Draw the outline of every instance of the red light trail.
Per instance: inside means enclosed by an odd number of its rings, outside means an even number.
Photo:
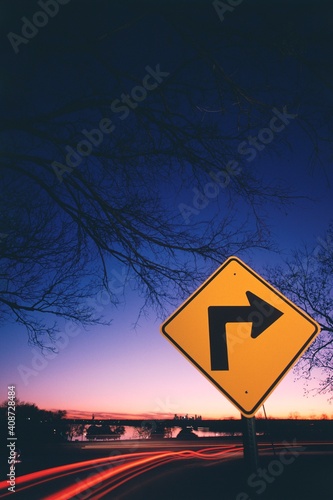
[[[242,451],[242,446],[235,445],[231,446],[224,446],[210,447],[199,450],[192,450],[149,452],[132,453],[84,461],[55,467],[35,472],[21,476],[16,478],[16,494],[22,493],[26,495],[39,486],[51,483],[54,493],[43,496],[43,500],[67,500],[83,494],[85,499],[91,498],[98,500],[128,482],[141,475],[145,474],[153,469],[172,462],[183,460],[219,461],[228,458],[232,455],[239,455]],[[8,483],[3,480],[0,484],[0,498],[4,498],[12,493],[7,491]],[[62,479],[70,480],[72,476],[75,483],[65,487],[59,485]],[[89,472],[89,476],[82,478],[82,474]]]

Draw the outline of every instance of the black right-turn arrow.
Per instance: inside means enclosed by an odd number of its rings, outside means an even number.
[[[226,330],[226,324],[232,322],[252,322],[251,337],[255,339],[275,322],[283,313],[268,303],[251,292],[247,290],[246,294],[249,304],[246,306],[212,306],[208,307],[209,330],[211,362],[211,370],[229,370]]]

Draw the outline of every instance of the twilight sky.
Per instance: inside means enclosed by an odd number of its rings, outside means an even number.
[[[270,7],[257,0],[250,6],[246,0],[219,17],[213,2],[175,2],[172,10],[151,9],[151,2],[123,2],[112,9],[111,2],[72,1],[59,7],[59,12],[26,43],[13,42],[7,32],[21,33],[23,15],[29,18],[40,8],[36,2],[2,1],[1,50],[5,66],[0,77],[0,97],[5,119],[19,119],[23,115],[29,120],[36,110],[49,112],[74,92],[79,98],[90,97],[93,91],[102,95],[107,92],[110,78],[99,60],[108,56],[112,67],[143,80],[148,64],[172,75],[186,61],[191,61],[181,79],[207,83],[209,74],[194,48],[197,42],[223,61],[223,69],[245,88],[250,83],[258,100],[267,101],[267,121],[251,128],[251,134],[242,132],[243,123],[237,124],[236,102],[226,101],[223,114],[216,101],[201,101],[200,92],[191,110],[180,98],[179,110],[188,112],[189,120],[197,118],[199,109],[203,123],[210,120],[222,136],[232,130],[232,142],[228,143],[226,161],[239,160],[243,173],[254,175],[268,187],[279,185],[287,188],[293,197],[289,204],[270,204],[267,200],[257,207],[268,229],[276,250],[252,249],[236,254],[261,275],[266,266],[281,263],[294,250],[306,244],[313,249],[323,241],[333,214],[332,175],[332,157],[329,153],[329,111],[332,107],[332,69],[329,51],[330,22],[333,16],[332,4],[324,1],[315,6],[308,2],[272,2]],[[169,416],[175,414],[196,414],[209,418],[238,417],[239,413],[160,333],[161,318],[151,309],[137,321],[143,302],[125,265],[110,261],[113,291],[119,299],[118,307],[112,306],[106,294],[92,294],[88,303],[114,320],[110,326],[76,327],[69,321],[60,321],[59,354],[42,354],[39,347],[28,345],[24,327],[8,323],[1,326],[0,347],[0,401],[6,400],[6,386],[15,383],[19,400],[37,404],[42,409],[66,409],[69,415]],[[199,210],[192,211],[188,225],[178,207],[193,206],[194,193],[207,191],[212,179],[207,176],[196,183],[187,174],[187,166],[182,165],[182,184],[176,175],[168,185],[163,175],[157,188],[161,197],[169,204],[185,229],[194,222],[207,220],[231,209],[234,220],[254,225],[248,206],[242,199],[233,196],[229,187],[217,189]],[[295,376],[291,371],[265,403],[268,416],[285,417],[294,412],[307,416],[333,413],[325,395],[304,397],[303,393],[304,381],[295,381]],[[118,140],[130,140],[142,130],[136,130],[134,120],[119,121],[119,115],[110,113],[108,117],[114,120]],[[317,127],[318,134],[327,140],[320,140],[316,158],[309,131]],[[201,271],[207,278],[217,266],[201,263]],[[72,120],[84,128],[84,117],[77,113]],[[100,50],[91,55],[89,45],[94,40]],[[43,145],[35,143],[32,147],[44,154]],[[0,139],[1,148],[7,139],[5,132]],[[281,121],[284,108],[289,118]],[[321,110],[321,102],[327,102],[327,109]],[[183,302],[175,296],[175,307]],[[305,101],[309,92],[314,101]],[[18,132],[16,140],[25,140]],[[213,44],[221,38],[221,46]],[[198,287],[194,280],[192,292]],[[175,308],[168,306],[169,315]],[[67,42],[72,52],[67,54]],[[121,93],[115,90],[114,99]],[[119,194],[126,199],[126,191]]]

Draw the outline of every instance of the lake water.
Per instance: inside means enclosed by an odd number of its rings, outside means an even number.
[[[140,437],[140,428],[136,428],[131,426],[125,426],[125,433],[121,436],[120,440],[124,440],[139,439]],[[218,437],[229,436],[229,433],[219,432],[213,432],[208,430],[208,428],[200,428],[196,431],[193,431],[197,436],[202,438],[205,437]],[[166,437],[176,438],[182,428],[180,427],[173,427],[169,436]],[[77,436],[71,440],[73,441],[88,441],[85,435],[81,436]],[[88,425],[84,428],[86,429],[90,426]],[[145,439],[142,436],[141,439]],[[236,436],[238,433],[235,433]]]

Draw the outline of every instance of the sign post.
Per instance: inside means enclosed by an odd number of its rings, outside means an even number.
[[[249,473],[257,471],[258,467],[258,450],[256,437],[255,422],[255,417],[251,417],[249,418],[241,415],[242,423],[243,445],[244,449],[244,459],[248,474]]]

